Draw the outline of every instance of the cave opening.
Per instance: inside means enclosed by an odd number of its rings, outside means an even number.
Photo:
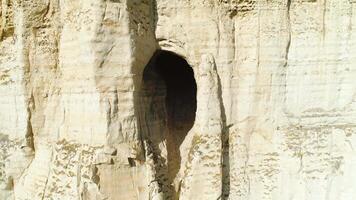
[[[168,177],[171,183],[175,177],[179,169],[181,160],[179,148],[189,131],[193,127],[197,106],[197,101],[196,97],[197,91],[197,87],[193,70],[184,58],[172,52],[160,50],[154,54],[149,63],[144,69],[143,78],[143,85],[144,101],[142,106],[146,107],[145,120],[148,126],[150,140],[158,142],[165,140],[167,149]]]

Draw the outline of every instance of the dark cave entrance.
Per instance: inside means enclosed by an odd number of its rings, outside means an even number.
[[[165,140],[167,145],[168,173],[168,177],[172,182],[179,169],[181,159],[179,149],[188,132],[192,127],[194,123],[197,106],[197,102],[196,98],[197,88],[193,70],[184,58],[174,53],[167,51],[159,50],[154,54],[149,63],[145,68],[143,76],[143,106],[145,109],[145,120],[148,126],[148,138],[155,143]]]

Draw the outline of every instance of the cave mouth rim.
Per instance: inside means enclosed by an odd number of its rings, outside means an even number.
[[[191,126],[189,129],[193,128],[195,121],[197,109],[197,83],[194,68],[190,65],[185,56],[180,54],[173,51],[162,49],[157,49],[153,54],[148,62],[145,66],[143,70],[142,77],[142,87],[144,92],[146,91],[147,96],[147,82],[152,82],[148,85],[159,88],[162,85],[161,89],[165,88],[165,104],[166,102],[165,108],[169,107],[169,97],[173,91],[186,92],[191,93],[190,100],[192,104],[191,113],[193,116],[191,120]],[[169,72],[171,69],[176,70],[177,74],[173,74]],[[182,75],[183,79],[179,80],[179,75]],[[163,65],[167,65],[167,61],[169,65],[174,65],[168,67]],[[159,61],[165,60],[163,64]],[[184,85],[180,88],[179,84]],[[163,79],[164,84],[161,83]],[[173,88],[172,85],[173,82]]]
[[[165,100],[167,112],[172,106],[170,103],[170,96],[179,97],[179,95],[183,95],[182,97],[186,97],[184,95],[188,95],[190,104],[189,108],[193,117],[190,121],[191,121],[191,125],[188,131],[193,127],[195,120],[196,113],[197,109],[197,84],[193,67],[190,65],[185,57],[175,52],[159,49],[154,54],[151,59],[153,62],[154,69],[161,80],[164,80],[166,96]]]

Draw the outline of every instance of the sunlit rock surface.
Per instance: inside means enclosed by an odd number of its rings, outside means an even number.
[[[1,0],[0,9],[0,200],[7,200],[167,200],[352,200],[356,199],[356,81],[356,0],[31,0]]]

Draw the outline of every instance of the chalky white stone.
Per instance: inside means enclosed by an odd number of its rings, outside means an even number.
[[[356,200],[356,153],[354,149],[356,141],[356,0],[31,0],[1,0],[0,9],[0,200],[123,200],[167,200],[217,200]]]

